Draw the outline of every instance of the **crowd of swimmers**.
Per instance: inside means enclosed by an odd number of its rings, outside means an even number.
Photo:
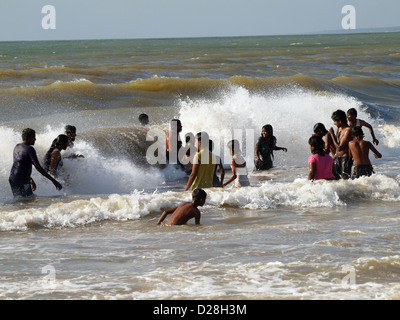
[[[170,225],[186,223],[189,219],[194,218],[196,224],[200,222],[200,213],[197,207],[204,205],[207,194],[203,189],[214,187],[225,187],[233,183],[235,188],[250,186],[246,161],[242,154],[239,140],[232,140],[228,142],[227,147],[232,158],[231,163],[232,174],[224,183],[225,173],[220,157],[213,154],[213,143],[206,132],[200,132],[195,135],[187,134],[185,138],[185,148],[184,159],[177,159],[179,152],[183,145],[180,135],[182,125],[180,119],[172,119],[171,125],[174,129],[169,132],[166,138],[166,152],[167,160],[176,159],[178,167],[185,171],[189,175],[185,190],[192,189],[192,202],[187,202],[177,207],[164,211],[158,222],[160,224],[168,214],[173,214],[166,224]],[[336,133],[332,127],[328,131],[322,123],[318,123],[314,126],[312,135],[308,141],[311,154],[308,160],[309,173],[307,178],[312,181],[323,179],[330,180],[359,178],[361,176],[370,176],[373,172],[373,168],[369,159],[369,154],[371,150],[377,159],[382,157],[371,142],[363,140],[364,134],[361,127],[368,127],[375,145],[380,144],[375,135],[372,126],[366,122],[357,118],[357,111],[352,108],[346,112],[337,109],[331,116],[333,123],[337,128]],[[41,166],[34,148],[37,133],[32,129],[24,129],[22,133],[23,142],[16,145],[13,154],[13,163],[9,179],[10,186],[14,196],[30,197],[36,189],[36,184],[31,177],[32,165],[44,176],[54,184],[57,190],[61,190],[62,186],[56,179],[63,164],[61,151],[73,146],[76,135],[76,127],[67,124],[64,134],[60,134],[53,142],[45,156]],[[274,151],[282,150],[287,153],[287,148],[277,146],[277,140],[273,133],[273,127],[269,124],[262,127],[261,135],[255,145],[255,158],[254,162],[255,170],[268,170],[273,167]],[[142,113],[139,117],[140,124],[145,126],[149,124],[149,116]],[[79,154],[73,154],[72,157],[84,157]],[[217,174],[218,169],[220,173],[220,178]]]

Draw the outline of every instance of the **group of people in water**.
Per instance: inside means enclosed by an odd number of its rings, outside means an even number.
[[[337,110],[330,116],[337,129],[335,133],[332,126],[328,132],[322,123],[318,123],[313,127],[314,134],[308,139],[309,147],[312,154],[308,160],[309,169],[308,180],[324,180],[352,179],[372,175],[373,168],[369,159],[369,154],[371,150],[377,159],[383,157],[371,142],[363,140],[364,136],[362,126],[368,127],[374,142],[377,146],[379,142],[375,136],[372,126],[366,122],[357,118],[357,110],[353,108],[348,110],[347,114],[342,110]],[[221,164],[221,180],[215,184],[216,170],[220,161],[212,153],[212,140],[207,148],[201,144],[207,134],[200,131],[196,136],[196,146],[199,152],[195,154],[192,162],[190,175],[185,190],[192,189],[192,202],[186,202],[177,207],[171,208],[163,212],[157,224],[161,224],[168,215],[173,214],[165,225],[175,225],[184,224],[189,220],[195,217],[195,223],[200,224],[200,214],[198,207],[204,205],[207,194],[202,188],[217,187],[223,187],[234,181],[235,187],[250,186],[247,174],[246,162],[241,153],[239,141],[235,140],[228,141],[227,147],[232,157],[231,167],[233,175],[224,183],[224,171]],[[280,150],[287,152],[287,148],[277,146],[277,140],[273,133],[272,125],[265,125],[255,146],[255,170],[267,170],[273,167],[273,151]],[[182,127],[180,121],[175,119],[178,124],[178,136]],[[173,139],[170,134],[168,140]]]
[[[342,110],[338,110],[333,113],[331,118],[337,128],[336,134],[331,126],[329,132],[322,123],[317,123],[314,127],[314,133],[308,141],[310,150],[312,154],[308,159],[309,171],[308,180],[314,180],[325,179],[329,180],[344,179],[354,179],[363,176],[369,176],[374,173],[372,165],[369,158],[369,153],[371,150],[376,158],[383,157],[371,142],[363,140],[364,136],[362,126],[367,127],[370,131],[374,143],[378,146],[379,142],[375,136],[372,126],[368,123],[357,118],[357,109],[351,108],[346,113]]]
[[[53,183],[57,190],[62,190],[62,185],[56,179],[63,164],[63,159],[61,155],[61,151],[73,147],[76,136],[76,127],[68,124],[65,128],[65,134],[60,134],[54,139],[41,164],[38,159],[36,151],[33,147],[36,140],[36,134],[35,130],[28,128],[24,129],[22,133],[22,142],[16,145],[13,152],[13,163],[9,178],[12,194],[16,197],[31,197],[37,186],[31,176],[32,170],[32,164],[36,170]],[[69,157],[83,157],[83,155],[77,154],[73,154]]]
[[[172,159],[177,159],[176,165],[189,175],[185,190],[192,189],[192,202],[185,203],[180,206],[164,211],[158,222],[160,224],[168,214],[172,214],[167,225],[186,223],[190,218],[195,218],[195,223],[200,223],[200,213],[196,207],[204,205],[207,194],[203,189],[214,187],[225,187],[233,183],[235,188],[250,186],[246,161],[242,154],[239,141],[231,140],[226,144],[232,159],[231,163],[232,175],[224,182],[225,172],[220,158],[213,154],[213,143],[206,132],[199,132],[194,136],[186,135],[186,145],[185,162],[178,158],[179,151],[182,147],[182,142],[179,134],[183,128],[179,119],[173,119],[170,124],[175,128],[169,132],[166,139],[166,155],[169,163],[173,163]],[[357,118],[357,110],[349,109],[346,114],[343,110],[334,111],[331,117],[337,129],[335,133],[332,126],[328,132],[322,123],[318,123],[313,127],[314,132],[308,141],[310,150],[312,154],[308,160],[309,171],[308,180],[321,180],[353,179],[364,175],[369,176],[373,173],[373,168],[369,159],[369,154],[371,150],[378,159],[382,157],[371,142],[363,140],[364,136],[362,126],[367,127],[370,131],[374,144],[378,145],[372,126],[366,122]],[[65,128],[65,134],[60,134],[53,142],[45,156],[41,166],[34,148],[36,134],[34,130],[28,128],[23,130],[22,135],[23,142],[16,145],[13,154],[13,163],[9,178],[9,182],[14,196],[25,197],[32,196],[37,187],[31,176],[33,166],[54,184],[57,190],[61,190],[63,186],[56,180],[63,163],[61,151],[73,146],[76,135],[76,127],[67,124]],[[279,150],[287,152],[287,148],[277,146],[277,140],[273,133],[273,127],[269,124],[262,127],[261,135],[255,145],[255,170],[270,170],[273,166],[273,152]],[[149,125],[149,115],[141,114],[138,119],[142,125]],[[218,167],[220,172],[220,177],[216,176]],[[75,154],[71,157],[84,157]]]

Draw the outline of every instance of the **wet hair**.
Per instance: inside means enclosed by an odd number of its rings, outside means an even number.
[[[347,118],[346,113],[342,110],[336,110],[336,111],[332,113],[331,119],[334,121],[341,121],[345,123],[347,123]]]
[[[357,116],[357,110],[355,108],[351,108],[347,110],[347,114]]]
[[[271,138],[273,135],[273,129],[272,125],[268,124],[265,125],[261,128],[264,129],[269,135]]]
[[[35,135],[36,131],[30,128],[27,128],[22,131],[22,140],[24,141],[28,139],[34,135]]]
[[[141,114],[140,114],[138,118],[141,123],[144,121],[149,119],[148,115],[143,113]]]
[[[61,145],[68,144],[68,139],[67,135],[61,134],[59,135],[58,135],[56,139],[53,140],[52,144],[46,154],[44,158],[44,168],[46,171],[50,171],[49,170],[51,159],[51,155],[55,148],[59,148]]]
[[[196,139],[200,141],[203,139],[209,139],[209,137],[208,133],[207,133],[203,131],[204,132],[198,132],[196,135]]]
[[[227,147],[231,150],[233,154],[237,154],[241,153],[240,144],[238,140],[232,140],[228,142]]]
[[[324,125],[325,124],[320,123],[316,123],[313,128],[313,132],[316,133],[320,131],[322,131],[325,135],[328,132]]]
[[[76,134],[76,127],[72,125],[66,125],[65,128],[65,132],[67,135],[70,134]]]
[[[324,143],[323,139],[319,136],[311,136],[308,141],[309,145],[313,147],[314,148],[312,151],[313,154],[318,154],[322,156],[325,156],[326,153],[324,151]]]
[[[198,201],[202,199],[205,199],[207,196],[206,192],[202,189],[200,188],[195,189],[192,193],[192,200],[194,201]]]
[[[354,137],[358,137],[362,135],[363,133],[362,128],[360,126],[356,126],[351,129],[352,134]]]
[[[173,124],[174,123],[176,123],[177,127],[179,125],[181,125],[181,121],[178,119],[172,119],[170,122],[171,127]]]

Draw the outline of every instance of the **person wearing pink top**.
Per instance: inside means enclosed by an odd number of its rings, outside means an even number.
[[[319,136],[311,136],[308,142],[310,149],[312,153],[308,160],[309,170],[308,180],[318,180],[322,179],[331,180],[336,180],[337,177],[334,166],[334,161],[330,155],[324,151],[324,143],[323,139]]]

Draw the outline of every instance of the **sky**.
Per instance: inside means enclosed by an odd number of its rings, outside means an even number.
[[[400,26],[400,0],[394,0],[0,0],[0,41],[44,40],[109,39],[203,37],[304,34],[331,31],[344,31],[343,20],[348,27],[351,21],[354,29],[346,29],[346,32],[354,32],[368,28],[387,28]],[[346,5],[351,5],[355,10],[342,12]],[[53,11],[43,10],[49,5],[53,7]]]

